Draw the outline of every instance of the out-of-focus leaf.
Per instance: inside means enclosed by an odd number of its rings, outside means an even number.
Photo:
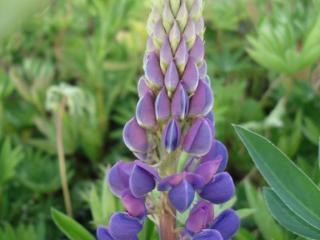
[[[81,225],[71,218],[55,209],[51,209],[51,215],[54,222],[61,231],[71,240],[94,240],[95,238]]]
[[[256,165],[259,171],[282,201],[299,216],[311,225],[320,229],[320,210],[319,206],[320,198],[320,190],[310,178],[304,173],[284,154],[269,141],[261,136],[251,131],[245,129],[239,126],[235,126],[235,129],[238,135],[246,147],[249,153]],[[308,194],[300,194],[304,192],[308,192]]]
[[[253,187],[249,181],[245,181],[244,185],[245,187],[246,196],[249,203],[249,205],[255,212],[253,213],[253,217],[260,231],[264,238],[265,239],[283,240],[288,239],[285,232],[280,228],[272,218],[272,216],[270,215],[268,210],[261,193],[260,191],[256,191]]]
[[[320,239],[320,230],[312,226],[298,216],[291,210],[288,207],[276,194],[271,188],[265,188],[264,191],[264,196],[267,202],[269,208],[274,218],[283,226],[290,231],[301,236],[312,239]]]

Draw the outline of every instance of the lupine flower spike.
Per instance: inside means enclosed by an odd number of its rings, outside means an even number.
[[[140,99],[137,105],[135,116],[125,125],[123,133],[124,142],[138,160],[131,162],[120,161],[110,169],[107,175],[107,181],[113,193],[121,199],[126,211],[112,214],[108,226],[100,226],[97,230],[97,236],[99,240],[128,240],[137,239],[146,218],[151,215],[158,227],[161,240],[189,239],[194,240],[228,240],[236,234],[240,224],[239,218],[233,209],[226,210],[217,216],[213,213],[214,204],[223,204],[233,197],[235,189],[232,178],[225,170],[228,159],[227,149],[222,143],[215,139],[215,120],[212,111],[214,103],[214,99],[207,71],[207,65],[204,59],[204,20],[202,16],[203,4],[202,0],[157,0],[150,15],[147,26],[149,36],[144,61],[144,74],[138,82],[138,92]],[[191,208],[189,216],[183,226],[176,221],[176,212],[184,212]],[[153,197],[155,191],[160,191],[160,199]]]

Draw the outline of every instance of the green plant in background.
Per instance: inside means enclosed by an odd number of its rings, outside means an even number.
[[[252,132],[236,126],[235,129],[256,165],[258,169],[270,186],[264,190],[264,196],[268,204],[268,206],[274,218],[282,225],[290,231],[301,236],[313,239],[320,239],[320,208],[317,206],[320,201],[320,188],[301,170],[286,156],[266,139]]]

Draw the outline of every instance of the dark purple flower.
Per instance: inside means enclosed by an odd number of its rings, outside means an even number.
[[[136,198],[135,195],[134,197],[130,191],[126,191],[126,192],[122,194],[121,199],[123,204],[129,215],[134,217],[138,217],[140,218],[145,216],[147,212],[147,210],[145,204],[145,199],[143,198]]]
[[[204,187],[200,193],[200,195],[202,198],[207,200],[215,204],[220,204],[226,202],[232,198],[234,194],[235,190],[234,184],[232,179],[230,175],[225,172],[223,172],[218,174],[205,186]]]
[[[220,232],[212,229],[204,229],[204,230],[197,234],[191,239],[194,240],[225,240],[223,239],[228,240],[221,236]]]
[[[167,120],[170,116],[170,114],[171,104],[167,94],[167,92],[165,88],[163,88],[159,93],[156,99],[155,104],[155,112],[157,121],[161,121],[162,122]]]
[[[129,178],[131,173],[134,166],[134,163],[127,163],[123,161],[118,161],[110,170],[108,174],[107,175],[107,181],[109,186],[111,190],[116,196],[121,197],[121,196],[124,192],[128,190],[129,186]]]
[[[137,105],[136,112],[136,118],[139,125],[145,128],[151,129],[156,127],[157,123],[155,113],[154,99],[153,95],[149,92],[146,92],[144,96],[140,99]]]
[[[200,200],[192,209],[188,218],[186,222],[185,227],[187,231],[193,234],[197,233],[206,228],[213,222],[213,204],[203,200]]]
[[[156,183],[156,179],[160,179],[159,178],[157,171],[153,168],[146,164],[138,160],[134,162],[135,164],[130,175],[129,182],[130,189],[132,194],[136,197],[139,198],[143,197],[148,193],[154,189]]]
[[[144,69],[146,77],[146,82],[148,86],[152,89],[161,89],[163,85],[163,79],[164,77],[160,67],[159,58],[155,52],[152,52],[146,57]]]
[[[184,139],[183,146],[184,151],[190,154],[190,155],[199,156],[201,157],[209,152],[212,142],[212,135],[210,126],[207,120],[203,119],[197,119],[192,125],[188,131]]]
[[[221,213],[216,219],[211,227],[211,228],[216,230],[219,231],[223,238],[224,239],[231,239],[236,233],[240,227],[240,219],[239,217],[234,210],[230,209],[228,209]]]
[[[163,145],[167,151],[168,152],[170,153],[176,150],[179,146],[181,137],[181,133],[180,124],[174,119],[172,119],[168,124],[164,130],[162,136],[162,141]]]
[[[218,172],[220,172],[224,171],[227,165],[228,159],[228,152],[224,144],[217,140],[214,140],[211,147],[209,152],[204,156],[201,158],[201,162],[214,161],[218,161],[220,162],[220,166],[219,167]]]
[[[196,90],[198,86],[199,80],[199,71],[193,58],[189,58],[189,60],[186,66],[186,68],[181,81],[182,81],[183,86],[184,86],[188,93],[194,93]]]
[[[181,84],[180,83],[177,87],[172,99],[172,105],[171,109],[172,113],[172,116],[177,119],[183,119],[187,116],[189,109],[189,98],[187,93]]]
[[[138,232],[139,233],[142,229],[142,224],[140,219],[131,216],[126,213],[116,213],[111,216],[108,229],[111,236],[116,240],[128,240],[137,239]]]
[[[114,240],[114,239],[110,234],[108,230],[105,226],[101,225],[97,228],[96,234],[97,236],[97,240]]]
[[[179,80],[179,75],[178,70],[176,66],[176,65],[173,60],[172,60],[169,65],[165,75],[165,85],[167,89],[169,92],[173,92],[176,88],[178,84],[180,79]]]
[[[138,123],[136,119],[137,118],[132,118],[125,126],[123,132],[123,138],[124,142],[129,149],[134,152],[142,153],[146,153],[148,151],[149,145],[146,130],[141,127]]]

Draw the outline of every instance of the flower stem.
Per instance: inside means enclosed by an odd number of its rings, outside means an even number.
[[[160,239],[163,240],[175,240],[177,239],[176,232],[176,218],[175,214],[176,214],[175,210],[171,205],[169,201],[166,193],[162,193],[161,197],[160,210],[161,211],[160,216]]]
[[[63,99],[60,104],[59,108],[56,114],[55,124],[56,126],[56,145],[58,154],[59,164],[60,175],[62,186],[64,201],[66,209],[68,216],[72,217],[73,215],[72,211],[72,207],[69,189],[68,187],[68,183],[66,171],[65,159],[63,141],[63,133],[62,135],[63,127],[63,117],[65,109],[65,99]]]

